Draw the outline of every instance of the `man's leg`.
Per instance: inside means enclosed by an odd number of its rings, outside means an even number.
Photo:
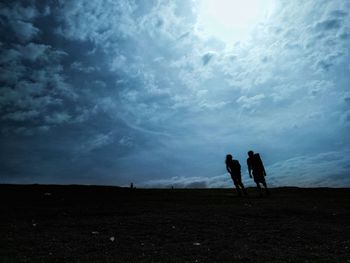
[[[237,194],[239,196],[241,196],[241,191],[239,187],[239,182],[238,184],[237,180],[233,180],[234,184],[236,188]]]
[[[260,186],[259,181],[256,181],[257,188],[259,192],[259,195],[262,196],[262,190]]]
[[[247,195],[247,192],[241,180],[239,182],[239,186],[240,186],[242,190],[244,195]]]
[[[270,193],[265,180],[262,182],[262,183],[265,188],[265,192],[267,196],[271,194]]]

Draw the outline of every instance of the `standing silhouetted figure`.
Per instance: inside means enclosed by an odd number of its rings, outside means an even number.
[[[266,172],[262,161],[259,154],[249,150],[248,155],[247,163],[250,179],[253,176],[255,182],[259,191],[260,196],[262,196],[262,191],[260,186],[260,182],[265,188],[266,195],[269,195],[269,191],[265,180]]]
[[[230,173],[230,174],[237,191],[239,197],[240,195],[241,197],[241,191],[243,191],[244,195],[247,195],[247,193],[243,184],[241,180],[241,166],[238,160],[234,160],[231,154],[228,154],[226,157],[226,162],[225,160],[227,172]]]

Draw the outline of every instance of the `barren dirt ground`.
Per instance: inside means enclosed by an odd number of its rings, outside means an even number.
[[[273,189],[270,197],[259,198],[254,188],[248,190],[250,196],[238,198],[233,190],[227,189],[186,190],[174,189],[161,190],[129,189],[110,187],[80,186],[43,186],[39,185],[23,186],[0,185],[0,262],[350,262],[350,189],[314,189],[280,188]]]

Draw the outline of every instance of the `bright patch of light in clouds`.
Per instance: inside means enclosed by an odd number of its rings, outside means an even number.
[[[218,38],[226,43],[244,40],[248,37],[254,27],[265,19],[273,10],[273,0],[203,0],[197,2],[198,6],[198,22],[197,27],[198,31],[204,33],[206,36]]]

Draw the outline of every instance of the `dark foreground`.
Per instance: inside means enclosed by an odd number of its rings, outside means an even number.
[[[0,185],[0,262],[350,262],[350,189],[311,189],[281,188],[273,189],[270,198],[257,198],[255,189],[249,189],[249,197],[237,198],[233,191],[228,189],[210,190],[149,190],[106,187],[70,186],[18,186]]]

